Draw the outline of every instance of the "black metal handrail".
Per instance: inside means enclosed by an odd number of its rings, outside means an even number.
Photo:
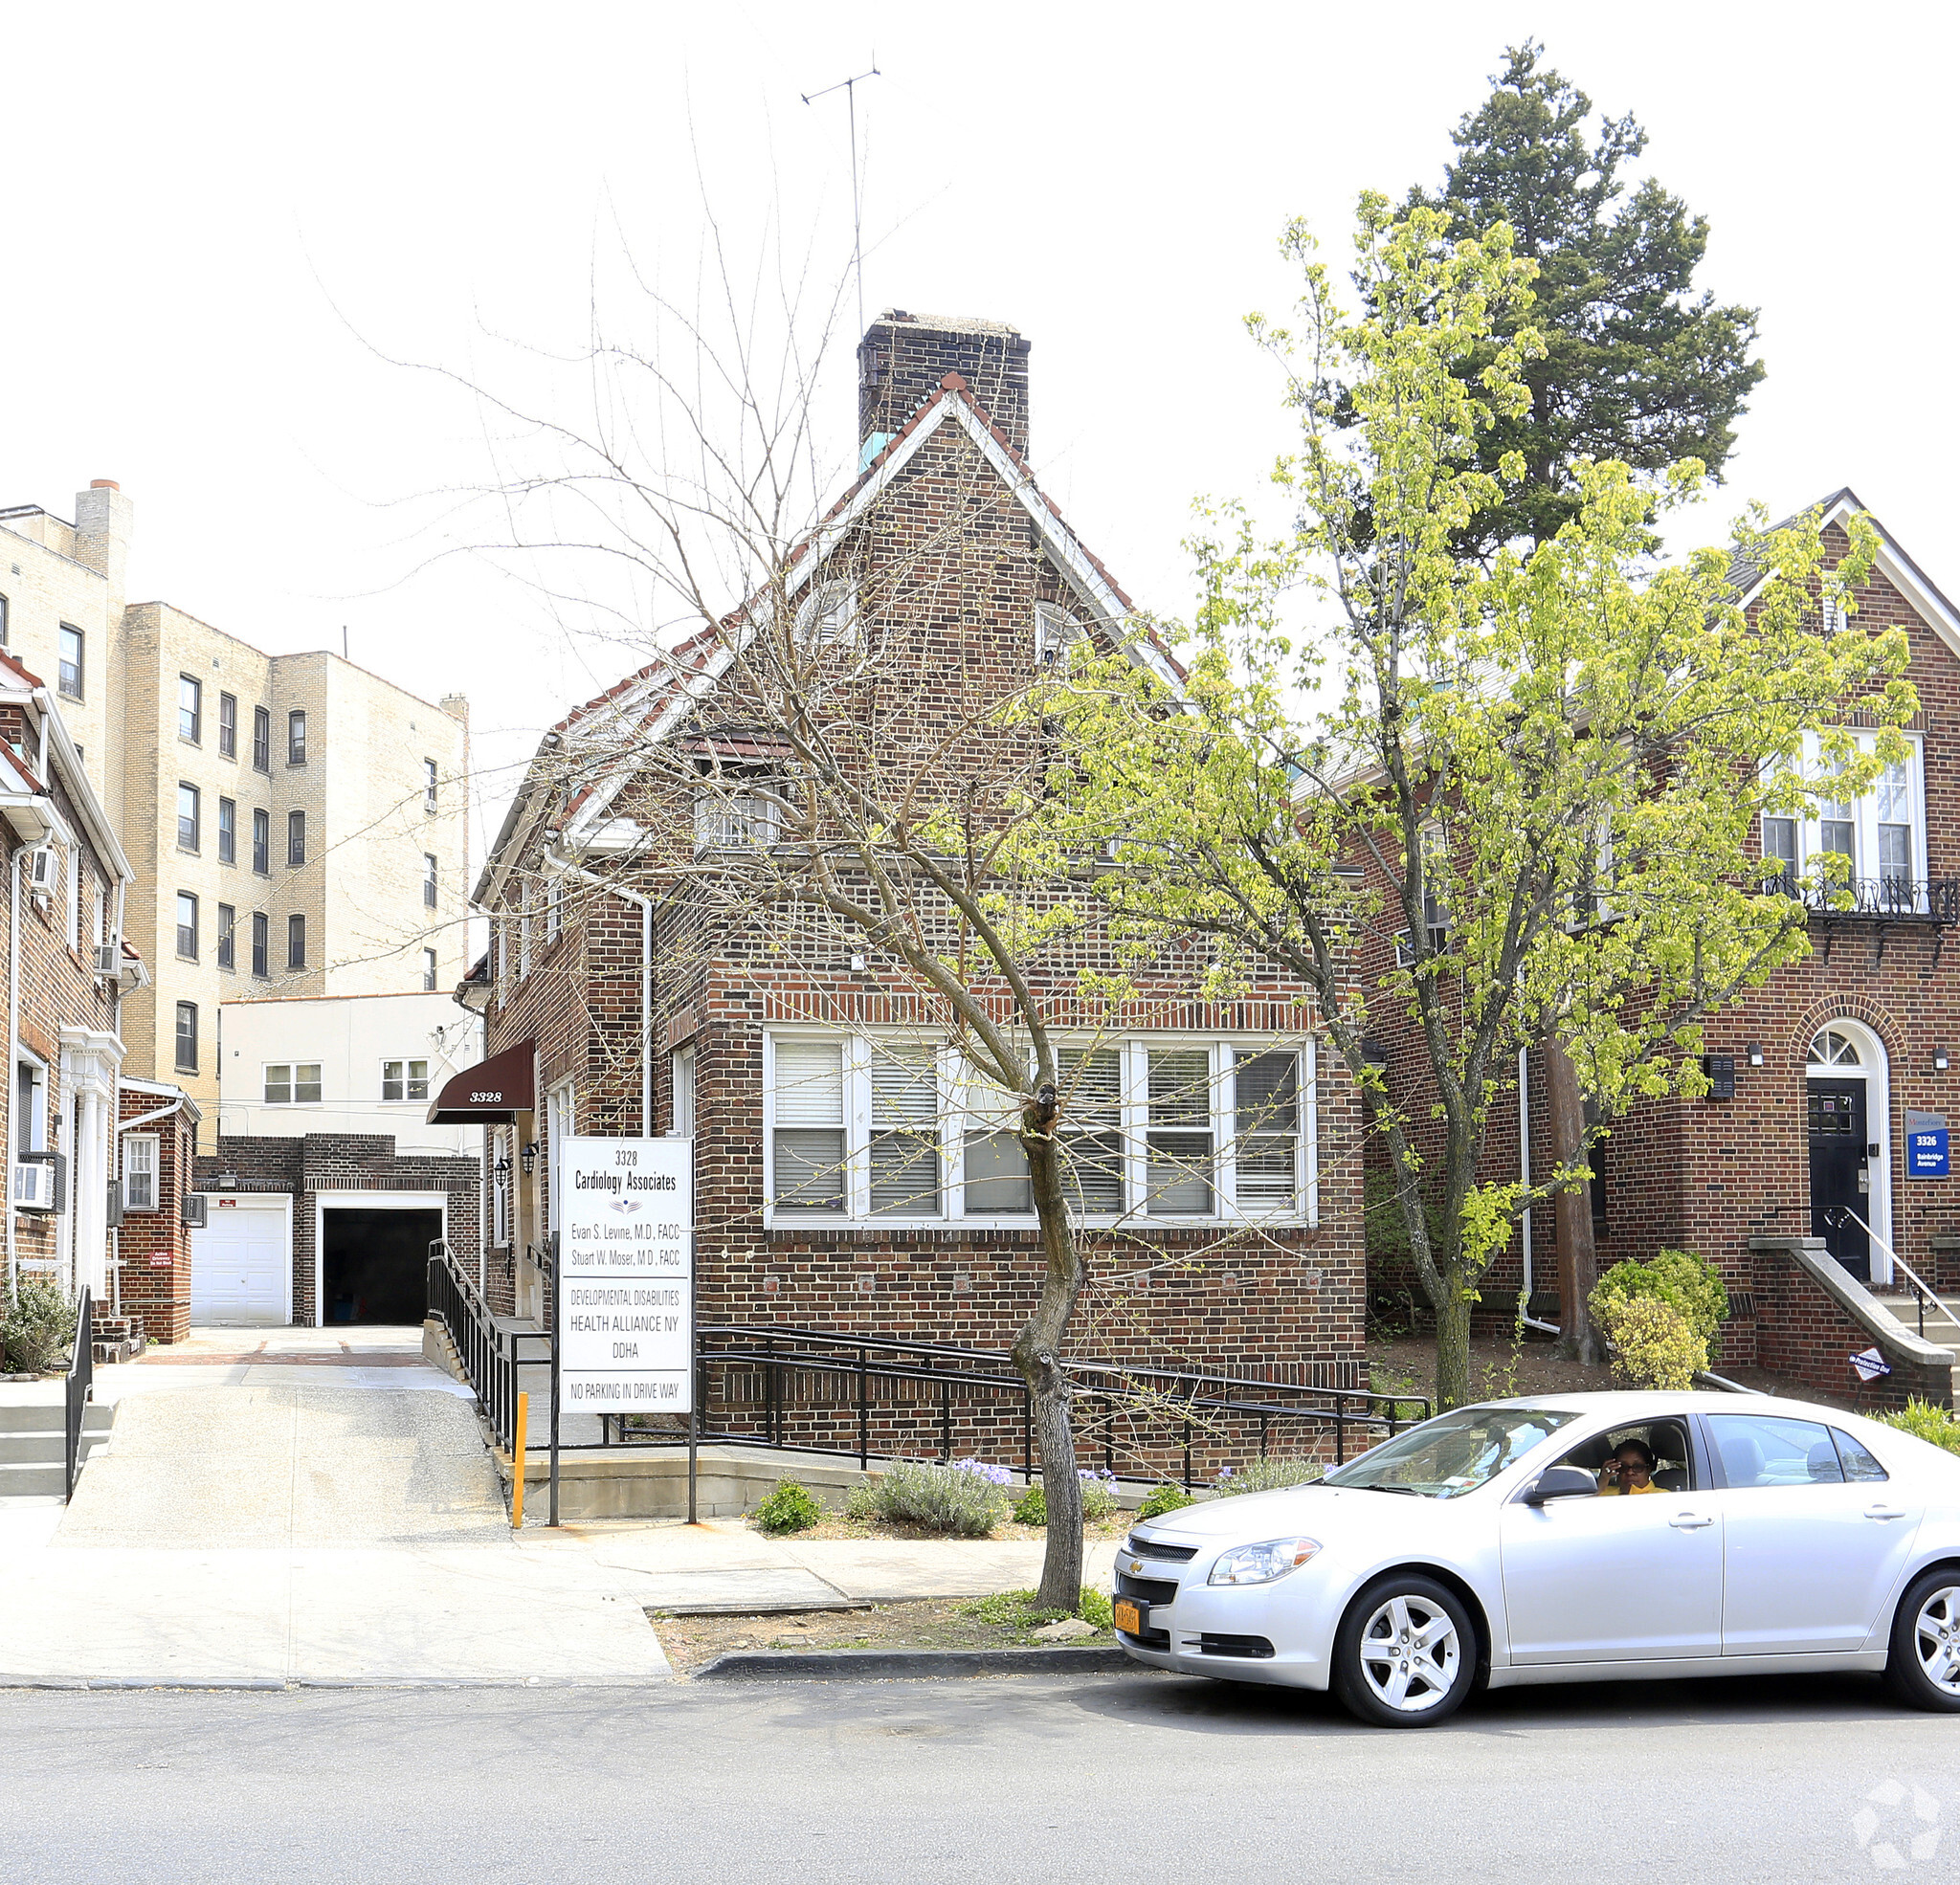
[[[870,1464],[873,1386],[918,1384],[936,1391],[939,1458],[952,1457],[953,1391],[993,1399],[997,1412],[1018,1413],[1022,1477],[1035,1476],[1032,1396],[1007,1354],[790,1325],[715,1324],[698,1330],[696,1360],[700,1439],[818,1453],[849,1450],[791,1439],[786,1419],[788,1377],[796,1374],[855,1382],[856,1451],[860,1468]],[[1116,1472],[1115,1423],[1120,1413],[1147,1427],[1175,1426],[1186,1489],[1193,1483],[1192,1442],[1208,1419],[1258,1422],[1259,1454],[1266,1455],[1276,1426],[1288,1421],[1311,1422],[1322,1434],[1331,1427],[1337,1462],[1345,1460],[1351,1429],[1373,1438],[1391,1436],[1412,1418],[1403,1410],[1413,1406],[1429,1418],[1428,1398],[1155,1366],[1076,1361],[1065,1364],[1079,1397],[1101,1405],[1103,1467]],[[762,1371],[762,1402],[754,1427],[735,1427],[730,1408],[714,1420],[713,1372],[753,1367]],[[602,1445],[678,1445],[679,1434],[628,1427],[624,1416],[602,1416]]]
[[[445,1241],[431,1242],[428,1269],[428,1314],[446,1327],[480,1410],[489,1423],[499,1444],[508,1451],[514,1447],[520,1366],[551,1364],[551,1338],[546,1331],[500,1327],[474,1283],[457,1268]]]
[[[64,1500],[71,1500],[80,1469],[80,1446],[86,1408],[92,1399],[94,1375],[92,1291],[85,1284],[78,1301],[78,1319],[65,1386],[65,1482]]]
[[[1960,877],[1922,880],[1903,876],[1855,877],[1834,882],[1820,874],[1799,874],[1787,870],[1768,879],[1765,887],[1770,893],[1795,898],[1815,913],[1827,919],[1924,922],[1948,928],[1960,921]]]

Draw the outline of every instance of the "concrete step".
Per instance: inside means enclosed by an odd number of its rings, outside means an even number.
[[[12,1431],[0,1422],[0,1464],[55,1461],[65,1459],[65,1433],[59,1430],[24,1432]],[[110,1435],[105,1431],[84,1430],[80,1439],[79,1453],[83,1459],[107,1445]]]
[[[54,1462],[15,1462],[0,1461],[0,1502],[11,1497],[61,1497],[65,1491],[65,1462],[57,1457]]]
[[[0,1402],[0,1498],[62,1497],[65,1491],[66,1427],[65,1403],[58,1399],[9,1405]],[[110,1441],[115,1408],[92,1403],[85,1406],[78,1462],[83,1465]]]
[[[65,1433],[66,1409],[64,1400],[56,1399],[12,1405],[0,1403],[0,1433],[49,1430]],[[110,1430],[114,1416],[114,1407],[91,1402],[83,1408],[83,1431],[106,1433]]]

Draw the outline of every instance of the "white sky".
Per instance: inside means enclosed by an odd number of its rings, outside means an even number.
[[[0,503],[36,501],[64,515],[91,477],[117,477],[139,509],[131,598],[160,597],[273,652],[333,646],[430,698],[456,688],[472,696],[491,829],[537,731],[628,666],[625,654],[571,636],[529,588],[450,548],[468,535],[419,496],[491,477],[478,412],[376,352],[493,378],[510,368],[493,336],[567,348],[583,340],[592,265],[623,237],[670,290],[696,280],[703,187],[735,254],[754,257],[769,222],[833,272],[848,253],[849,168],[842,96],[806,107],[798,95],[879,63],[859,97],[867,181],[865,304],[1009,319],[1032,339],[1034,458],[1046,485],[1139,603],[1178,614],[1190,599],[1183,538],[1193,494],[1255,493],[1285,434],[1272,374],[1242,336],[1240,316],[1289,299],[1274,239],[1288,214],[1308,215],[1338,260],[1357,190],[1436,181],[1457,119],[1481,100],[1507,40],[1537,31],[1554,65],[1612,112],[1632,109],[1652,134],[1647,162],[1715,231],[1703,280],[1721,299],[1761,306],[1768,374],[1704,535],[1751,495],[1779,514],[1849,482],[1949,591],[1959,591],[1960,373],[1953,359],[1956,13],[1929,6],[1558,5],[1239,6],[908,5],[348,4],[315,10],[104,4],[10,9],[0,160],[9,203],[0,268]],[[839,374],[827,392],[840,457],[856,441],[852,384]]]

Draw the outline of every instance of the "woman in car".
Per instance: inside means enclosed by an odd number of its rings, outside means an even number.
[[[1649,1447],[1637,1440],[1628,1440],[1620,1445],[1614,1456],[1604,1463],[1597,1476],[1601,1495],[1631,1495],[1657,1494],[1661,1490],[1652,1480],[1657,1457]]]

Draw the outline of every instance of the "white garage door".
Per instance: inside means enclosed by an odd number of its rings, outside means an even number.
[[[192,1231],[191,1324],[283,1325],[290,1320],[290,1219],[284,1197],[262,1200],[212,1194],[207,1198],[208,1226]]]

